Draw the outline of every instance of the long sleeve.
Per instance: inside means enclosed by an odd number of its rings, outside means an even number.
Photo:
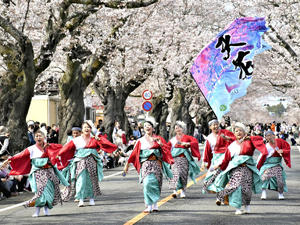
[[[102,137],[99,137],[99,141],[98,139],[97,142],[100,147],[100,149],[108,153],[111,153],[115,151],[118,147],[118,146],[112,143],[104,137],[100,136]]]
[[[30,173],[31,168],[30,153],[28,149],[26,149],[9,159],[11,161],[10,164],[10,165],[12,169],[10,172],[10,175],[24,175]]]
[[[71,141],[66,144],[59,150],[58,155],[60,158],[59,169],[65,168],[69,163],[69,160],[73,158],[75,153],[76,147],[72,139]]]
[[[128,163],[132,163],[136,169],[139,174],[140,171],[140,166],[141,168],[139,157],[140,156],[141,142],[139,141],[138,140],[128,160]]]
[[[199,144],[196,138],[195,138],[191,136],[187,136],[188,138],[189,143],[190,141],[190,146],[191,152],[193,157],[197,157],[198,161],[200,161],[201,157],[201,155],[199,149]]]
[[[160,136],[158,136],[161,141],[163,145],[159,147],[162,149],[162,153],[163,157],[162,160],[170,164],[173,164],[174,162],[174,160],[171,154],[171,150],[170,146],[165,140],[165,139]],[[157,144],[158,145],[156,142],[155,145]]]
[[[262,153],[260,154],[262,154],[258,163],[257,162],[257,167],[259,170],[264,163],[267,157],[268,153],[268,151],[263,141],[263,138],[259,136],[251,136],[250,138],[251,142],[256,149]]]
[[[220,169],[224,171],[227,167],[232,158],[231,153],[229,149],[227,149],[224,155],[224,158],[221,164],[220,165]]]
[[[289,143],[282,139],[276,139],[276,145],[277,145],[279,149],[283,150],[283,152],[282,156],[286,164],[289,168],[291,168],[291,164],[290,151],[290,147]]]
[[[212,158],[213,158],[212,150],[210,144],[208,140],[205,141],[205,146],[204,153],[203,162],[207,163],[208,164],[207,167],[208,168],[210,167]]]
[[[46,146],[46,151],[48,155],[49,160],[50,160],[52,165],[54,165],[58,163],[59,162],[57,158],[58,155],[60,150],[61,150],[63,146],[61,144],[57,144],[51,143],[47,148]]]

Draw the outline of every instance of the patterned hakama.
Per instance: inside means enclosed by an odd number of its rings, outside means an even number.
[[[264,182],[272,178],[275,178],[276,180],[277,185],[277,189],[279,193],[283,193],[284,189],[284,185],[283,181],[282,172],[283,171],[281,167],[282,166],[276,165],[278,166],[272,167],[270,168],[265,170],[261,178],[262,178],[263,183]]]
[[[51,209],[51,208],[59,202],[62,203],[62,200],[59,187],[59,180],[56,174],[55,173],[53,168],[49,168],[47,169],[41,169],[37,170],[34,172],[34,176],[36,184],[37,191],[36,191],[34,196],[31,200],[27,201],[25,206],[29,207],[30,206],[34,206],[41,207],[46,206]]]
[[[212,171],[208,170],[206,174],[206,176],[204,180],[204,184],[202,189],[202,193],[204,194],[208,192],[209,193],[215,193],[216,191],[215,185],[214,184],[215,180],[220,173],[221,172],[220,170]],[[211,162],[210,168],[216,166],[214,165],[219,165],[222,161],[224,157],[224,153],[214,153]]]
[[[148,161],[149,160],[142,162],[141,173],[141,178],[140,182],[143,183],[144,195],[145,204],[150,205],[154,204],[155,203],[159,200],[161,192],[162,182],[162,176],[163,178],[162,169],[160,163],[158,160]]]
[[[174,164],[172,165],[171,166],[173,177],[174,178],[170,180],[169,185],[170,189],[177,190],[181,189],[185,189],[187,184],[189,168],[189,163],[186,157],[175,157],[174,160]]]
[[[173,177],[169,182],[169,188],[174,190],[178,190],[181,189],[185,190],[187,184],[188,176],[196,183],[195,178],[200,172],[200,168],[199,167],[194,160],[189,150],[188,149],[180,148],[175,148],[173,147],[171,152],[174,159],[174,164],[171,165],[171,166]]]
[[[97,154],[95,153],[82,158],[77,158],[70,163],[65,169],[64,174],[65,172],[65,178],[69,180],[71,183],[70,187],[65,188],[62,193],[63,202],[72,199],[70,198],[75,196],[76,199],[94,198],[101,194],[99,183],[99,177],[102,179],[102,165],[99,161],[99,159],[93,154]],[[100,171],[101,175],[97,176]]]
[[[269,157],[264,164],[260,170],[261,180],[262,178],[263,183],[262,188],[264,189],[268,189],[272,190],[277,191],[280,193],[286,192],[288,191],[286,183],[286,174],[281,164],[281,157]]]
[[[231,177],[228,183],[225,187],[225,189],[217,193],[217,198],[223,202],[224,202],[225,198],[225,196],[229,195],[235,191],[240,187],[241,188],[242,200],[242,205],[249,205],[251,201],[252,191],[252,179],[253,181],[252,175],[252,171],[246,166],[239,166],[231,171],[230,176]]]
[[[252,191],[256,194],[261,193],[261,189],[262,183],[259,175],[259,171],[257,170],[255,162],[251,156],[241,155],[239,156],[235,156],[233,157],[225,171],[222,171],[217,177],[215,181],[216,188],[217,192],[217,198],[223,202],[224,202],[225,196],[229,196],[229,205],[239,209],[242,205],[249,205],[251,200]]]

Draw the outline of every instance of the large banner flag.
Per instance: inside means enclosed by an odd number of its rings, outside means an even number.
[[[225,30],[218,34],[216,38],[200,52],[190,70],[191,73],[198,86],[218,118],[220,120],[224,114],[230,111],[230,105],[234,100],[247,94],[247,88],[250,84],[252,80],[253,70],[254,66],[253,61],[254,56],[271,47],[261,38],[268,28],[266,27],[264,18],[258,18],[246,17],[244,18],[239,18],[226,27]]]

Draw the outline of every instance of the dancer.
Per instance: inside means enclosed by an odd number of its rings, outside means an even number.
[[[281,163],[282,159],[283,158],[287,166],[291,169],[290,150],[290,146],[287,142],[280,138],[276,139],[273,131],[268,131],[264,134],[267,141],[266,147],[268,151],[267,159],[261,168],[260,171],[261,178],[263,182],[261,199],[264,200],[267,198],[266,189],[275,190],[273,191],[278,191],[278,199],[283,200],[284,198],[283,192],[287,192],[286,179],[286,174]]]
[[[95,205],[94,199],[97,195],[101,195],[100,187],[98,182],[103,179],[103,169],[102,162],[98,153],[100,149],[109,153],[111,153],[117,149],[117,146],[113,144],[104,138],[96,139],[91,136],[91,130],[92,128],[88,122],[83,122],[82,127],[82,132],[81,136],[75,138],[66,144],[58,153],[58,157],[63,168],[67,166],[70,162],[70,170],[71,182],[74,182],[76,194],[75,195],[75,199],[79,199],[78,207],[84,207],[84,198],[89,198],[89,205]],[[63,200],[65,201],[70,199],[72,195],[66,195]],[[68,160],[74,158],[71,162]]]
[[[71,197],[75,195],[75,182],[71,182],[71,167],[73,159],[73,158],[69,160],[68,166],[64,168],[62,164],[59,163],[58,165],[58,169],[60,169],[63,175],[70,185],[64,188],[61,193],[63,201],[68,201]],[[71,136],[68,136],[67,143],[74,139],[75,138],[80,136],[81,134],[81,127],[75,126],[73,126],[71,130],[72,131]],[[79,200],[80,199],[75,199],[74,202],[78,202]]]
[[[177,196],[177,191],[181,189],[180,195],[181,199],[186,197],[185,192],[186,187],[188,178],[188,174],[192,180],[196,183],[195,178],[200,172],[200,169],[193,159],[193,156],[200,160],[201,156],[199,150],[199,145],[197,139],[191,136],[185,135],[184,132],[186,132],[186,124],[182,121],[176,121],[175,126],[175,130],[176,136],[172,138],[168,144],[171,146],[171,153],[175,163],[171,165],[173,177],[170,181],[170,187],[173,191],[173,197],[176,198]]]
[[[59,186],[59,180],[63,185],[67,186],[69,185],[55,165],[57,163],[56,156],[58,152],[63,146],[59,144],[45,144],[45,134],[39,130],[34,133],[34,137],[36,144],[32,145],[21,152],[10,158],[8,162],[10,163],[12,169],[9,175],[22,175],[29,174],[29,179],[32,191],[35,193],[34,197],[30,200],[26,202],[25,206],[30,207],[35,206],[36,208],[35,212],[31,217],[38,217],[40,213],[40,208],[44,206],[44,212],[46,216],[50,215],[48,209],[50,209],[59,202],[63,203],[62,202]]]
[[[229,199],[229,205],[230,205],[236,208],[235,214],[238,215],[245,213],[250,213],[250,206],[252,190],[256,193],[261,193],[261,187],[262,183],[259,174],[258,170],[263,164],[266,159],[268,152],[265,145],[264,146],[263,138],[259,136],[247,136],[246,127],[241,123],[236,123],[234,131],[237,140],[230,144],[227,149],[223,160],[221,164],[211,169],[216,169],[220,168],[222,171],[215,181],[216,188],[218,192],[216,204],[221,206],[221,202],[224,202],[224,198],[228,195]],[[254,149],[258,149],[262,154],[261,158],[257,165],[258,169],[257,170],[256,164],[253,159]],[[241,206],[245,205],[245,210],[241,212]]]
[[[215,166],[220,164],[224,158],[224,154],[230,144],[235,140],[235,136],[231,131],[219,128],[219,124],[218,120],[214,119],[214,120],[209,121],[208,125],[212,133],[208,135],[205,143],[205,147],[202,165],[201,166],[201,172],[206,168],[208,169]],[[215,193],[216,189],[214,183],[214,182],[221,170],[213,171],[208,170],[208,171],[204,180],[204,183],[202,191],[203,194],[208,192],[211,193]]]
[[[167,163],[171,164],[175,163],[170,152],[170,147],[163,138],[153,133],[156,123],[154,117],[148,117],[144,124],[145,135],[141,138],[137,140],[136,144],[133,151],[130,156],[124,168],[124,172],[128,173],[129,163],[133,163],[137,171],[140,175],[140,181],[144,186],[143,190],[144,192],[144,198],[146,206],[145,213],[154,212],[158,212],[158,207],[157,203],[160,197],[161,190],[162,184],[162,176],[163,171],[167,177],[172,178],[172,173]]]

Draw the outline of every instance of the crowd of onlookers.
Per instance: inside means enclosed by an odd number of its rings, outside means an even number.
[[[112,142],[118,146],[118,149],[112,153],[100,152],[100,156],[102,159],[104,168],[110,169],[124,164],[130,155],[134,147],[136,140],[144,135],[143,127],[141,123],[132,123],[132,131],[130,135],[126,134],[121,128],[119,123],[115,121],[115,124],[112,135]],[[0,125],[0,198],[15,196],[25,191],[30,191],[30,185],[27,176],[9,176],[9,166],[1,164],[10,156],[9,141],[10,133],[6,127]],[[277,137],[281,138],[288,141],[293,145],[300,145],[300,137],[299,139],[300,127],[296,124],[287,124],[286,122],[278,123],[274,122],[265,124],[261,123],[251,124],[247,124],[248,133],[251,135],[257,135],[264,136],[266,131],[271,130],[275,133]],[[54,124],[50,127],[43,123],[29,121],[27,122],[28,128],[28,146],[35,144],[34,137],[34,133],[36,130],[40,130],[44,133],[48,143],[58,143],[59,130],[58,126]],[[90,120],[90,126],[91,124],[93,134],[98,137],[102,136],[107,138],[105,130],[100,121],[96,128]],[[194,136],[200,143],[204,143],[207,133],[205,133],[199,124],[195,129]],[[80,126],[74,126],[68,133],[68,141],[80,135],[81,134],[81,130]],[[228,121],[219,123],[222,129],[228,129],[233,131],[235,122],[229,122]],[[167,131],[169,131],[171,127],[167,127]]]

